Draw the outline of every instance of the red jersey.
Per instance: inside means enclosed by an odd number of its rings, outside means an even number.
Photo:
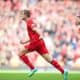
[[[26,22],[26,25],[28,33],[30,40],[35,40],[33,41],[38,40],[39,40],[40,35],[35,31],[34,32],[33,28],[38,26],[35,25],[37,25],[34,21],[34,20],[30,18],[30,20],[29,18]]]

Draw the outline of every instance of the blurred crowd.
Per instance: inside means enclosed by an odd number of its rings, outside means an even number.
[[[24,24],[20,25],[21,23],[19,22],[20,16],[19,12],[23,9],[30,9],[31,11],[32,17],[36,19],[39,23],[41,32],[42,34],[47,47],[51,55],[59,61],[62,65],[65,63],[70,65],[70,67],[74,68],[80,68],[80,32],[80,1],[78,0],[0,0],[0,66],[2,66],[6,65],[14,67],[16,66],[20,66],[21,62],[17,56],[20,51],[20,49],[22,45],[20,44],[20,40],[26,40],[27,38],[27,34],[26,29],[24,26]],[[35,64],[37,63],[36,60],[40,61],[38,54],[35,51],[33,55],[33,53],[31,53],[32,55],[33,56],[27,55],[31,57],[29,57],[33,62]],[[41,65],[45,66],[45,62]],[[38,64],[37,64],[38,66],[40,65]]]

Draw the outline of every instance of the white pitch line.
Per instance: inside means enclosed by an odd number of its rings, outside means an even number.
[[[27,70],[29,71],[25,70],[27,71],[21,70],[0,70],[0,73],[29,73],[31,71]],[[39,71],[36,73],[59,73],[60,75],[60,72],[56,71]],[[77,73],[80,74],[80,71],[69,71],[69,73],[73,74]]]

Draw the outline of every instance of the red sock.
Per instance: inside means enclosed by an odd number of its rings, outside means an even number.
[[[53,59],[51,63],[51,64],[63,74],[64,73],[64,69],[61,67],[57,61]]]
[[[21,54],[23,55],[20,55],[20,59],[27,65],[31,68],[29,69],[34,69],[34,67],[28,58],[25,54]]]

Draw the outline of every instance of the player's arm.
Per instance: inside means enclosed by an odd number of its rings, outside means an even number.
[[[25,44],[31,41],[29,40],[27,41],[20,41],[21,44]]]

